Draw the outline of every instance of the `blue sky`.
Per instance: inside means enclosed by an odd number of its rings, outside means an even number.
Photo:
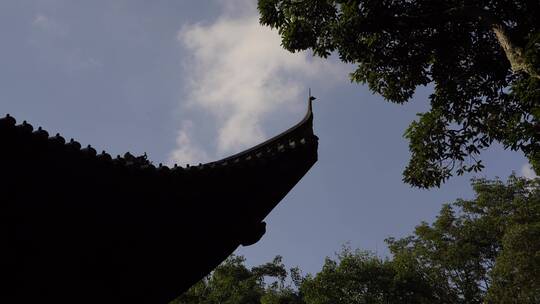
[[[344,243],[386,255],[385,237],[408,235],[421,220],[433,221],[442,203],[473,196],[468,182],[472,175],[453,178],[439,189],[419,190],[402,183],[401,173],[409,157],[407,143],[401,135],[416,113],[426,110],[429,88],[420,88],[412,102],[405,105],[390,104],[371,94],[366,87],[348,82],[347,75],[353,68],[332,59],[325,61],[313,57],[308,53],[289,54],[280,48],[277,33],[258,25],[254,1],[242,0],[187,1],[99,0],[8,0],[0,2],[0,115],[8,113],[46,129],[116,155],[129,151],[135,154],[147,153],[154,163],[198,163],[220,158],[244,149],[288,128],[304,115],[308,86],[318,98],[315,107],[315,130],[320,139],[319,162],[267,218],[267,233],[257,245],[237,250],[253,265],[268,261],[278,254],[283,255],[286,265],[299,267],[308,272],[317,272],[326,256],[332,256]],[[476,176],[506,178],[513,170],[518,174],[531,174],[521,153],[505,151],[500,147],[494,147],[482,155],[488,169]]]

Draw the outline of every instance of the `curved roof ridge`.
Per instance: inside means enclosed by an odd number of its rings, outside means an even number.
[[[296,146],[292,142],[299,140],[303,140],[308,141],[313,138],[317,139],[313,132],[313,115],[312,102],[313,98],[310,96],[308,100],[307,112],[300,122],[281,133],[259,144],[240,152],[219,160],[193,166],[188,165],[184,168],[175,164],[171,169],[181,171],[195,167],[205,167],[228,163],[237,160],[243,160],[251,156],[261,154],[265,155],[270,150],[279,149],[281,145],[292,143],[292,147]],[[44,130],[41,127],[36,130],[29,124],[25,121],[17,126],[15,118],[8,114],[0,120],[0,129],[19,129],[19,132],[27,133],[34,138],[41,138],[65,147],[74,151],[89,155],[103,161],[119,163],[130,163],[135,165],[135,167],[148,167],[167,171],[168,167],[161,164],[157,167],[144,156],[134,156],[128,152],[122,157],[119,155],[115,158],[104,151],[99,154],[93,147],[89,145],[85,148],[81,147],[81,144],[73,139],[66,141],[59,133],[52,137]],[[145,161],[140,161],[142,157]]]
[[[242,158],[252,154],[255,154],[266,148],[276,145],[285,141],[289,141],[295,138],[298,138],[314,136],[316,137],[313,133],[313,119],[312,96],[308,100],[308,107],[307,112],[303,119],[298,123],[292,127],[281,133],[257,145],[235,154],[216,161],[210,162],[206,164],[208,165],[230,161],[232,160]]]

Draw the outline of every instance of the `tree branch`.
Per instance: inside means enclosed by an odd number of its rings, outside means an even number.
[[[503,49],[514,73],[521,72],[526,73],[535,78],[540,79],[540,73],[534,69],[534,66],[528,62],[524,54],[523,48],[519,47],[513,43],[508,34],[504,25],[500,24],[495,24],[492,26],[492,30],[495,34],[499,43]]]
[[[540,79],[540,72],[536,70],[532,64],[526,59],[523,48],[519,46],[512,40],[504,23],[490,12],[485,9],[472,6],[464,6],[457,8],[451,8],[441,12],[437,13],[418,16],[405,16],[410,21],[415,22],[414,19],[419,20],[427,18],[434,18],[438,20],[445,19],[463,19],[473,21],[478,21],[493,32],[499,44],[502,48],[511,66],[511,68],[514,73],[523,72],[535,78]]]
[[[462,8],[457,8],[449,10],[450,15],[454,14],[461,15],[470,19],[477,19],[494,33],[500,46],[501,46],[507,58],[511,65],[511,68],[514,73],[523,72],[535,78],[540,79],[540,74],[534,67],[525,57],[523,48],[519,46],[512,40],[504,23],[488,11],[477,7],[466,6]]]

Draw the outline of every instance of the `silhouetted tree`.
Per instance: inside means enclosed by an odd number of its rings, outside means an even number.
[[[524,151],[536,171],[540,171],[540,2],[536,0],[527,1],[519,0],[496,1],[490,0],[469,1],[453,0],[387,1],[375,0],[258,0],[261,24],[277,28],[282,38],[282,46],[292,52],[310,49],[318,56],[325,58],[335,52],[343,62],[357,65],[357,69],[351,74],[351,81],[368,84],[370,89],[392,102],[403,103],[410,100],[418,86],[433,85],[434,90],[429,99],[432,108],[411,124],[405,133],[412,155],[409,163],[404,172],[404,180],[412,185],[425,188],[438,186],[453,174],[480,170],[484,167],[477,155],[494,142],[500,142],[507,148]]]
[[[394,257],[393,262],[402,265],[410,265],[427,280],[438,299],[445,299],[447,303],[540,303],[540,180],[528,180],[511,176],[506,184],[498,180],[492,181],[480,179],[473,182],[476,198],[472,200],[458,200],[452,204],[444,205],[434,223],[430,225],[423,223],[416,227],[414,235],[397,240],[391,238],[387,240],[390,250]]]
[[[423,223],[416,227],[414,234],[404,238],[387,240],[393,259],[381,259],[369,253],[344,249],[335,260],[327,258],[320,272],[302,279],[300,292],[307,304],[368,303],[520,303],[540,303],[540,180],[528,180],[511,176],[506,184],[500,181],[476,180],[472,183],[477,196],[472,200],[458,200],[452,204],[445,204],[433,224]]]
[[[337,261],[327,258],[321,271],[314,276],[308,276],[304,279],[300,290],[307,304],[340,304],[363,303],[445,303],[437,301],[435,294],[428,283],[415,269],[401,265],[387,259],[383,260],[367,252],[361,251],[353,251],[347,248],[338,255]]]
[[[277,256],[273,261],[250,269],[245,266],[245,258],[233,255],[216,268],[209,276],[196,284],[189,290],[170,304],[285,304],[301,304],[303,303],[297,291],[289,286],[285,283],[288,273],[283,264],[281,256]]]

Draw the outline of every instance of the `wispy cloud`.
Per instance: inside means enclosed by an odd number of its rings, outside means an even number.
[[[193,122],[190,120],[185,120],[177,134],[176,141],[177,148],[171,153],[170,158],[173,163],[189,164],[199,162],[205,162],[209,160],[206,152],[193,143],[191,138],[192,136]]]
[[[99,68],[103,66],[102,62],[96,58],[85,54],[84,50],[70,43],[76,36],[71,33],[70,28],[67,24],[63,23],[55,18],[45,14],[39,13],[34,16],[31,25],[33,30],[29,39],[29,44],[38,50],[41,59],[61,66],[66,72],[75,72]]]
[[[274,31],[259,25],[257,12],[253,1],[235,0],[233,1],[220,1],[224,13],[213,23],[207,25],[199,24],[186,25],[179,31],[177,38],[188,54],[185,61],[185,71],[191,79],[187,86],[187,105],[208,112],[216,120],[217,135],[214,152],[209,154],[222,156],[257,143],[266,137],[261,121],[283,108],[292,109],[291,105],[304,102],[307,85],[322,84],[327,85],[335,80],[343,81],[347,73],[343,71],[343,66],[316,58],[306,53],[291,54],[281,48],[279,35]],[[180,145],[171,154],[171,161],[184,162],[178,155],[177,151],[186,148]],[[234,5],[245,8],[241,11],[231,9]]]
[[[56,20],[44,14],[40,13],[35,15],[32,24],[33,27],[49,35],[58,37],[65,36],[69,34],[68,28],[66,25],[62,24]]]
[[[530,164],[526,163],[528,164],[524,164],[521,169],[521,175],[526,178],[530,179],[534,179],[534,178],[538,177],[535,173]]]

